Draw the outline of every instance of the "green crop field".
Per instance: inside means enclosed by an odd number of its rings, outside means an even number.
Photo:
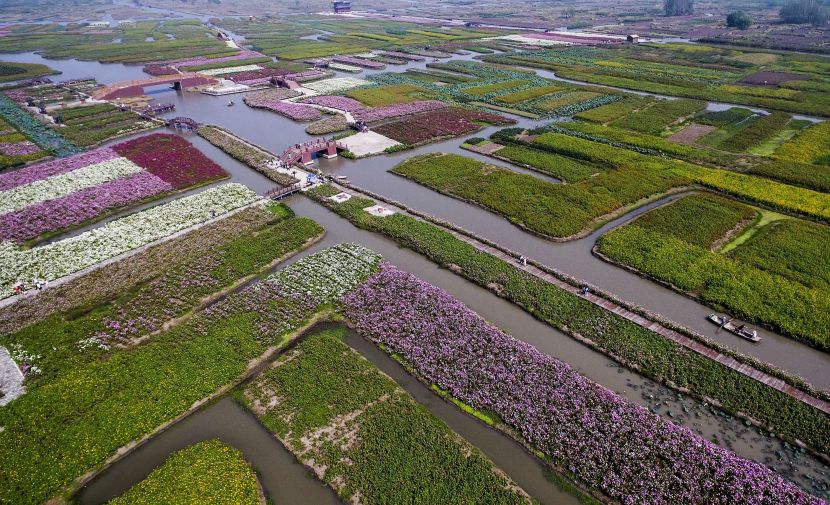
[[[809,223],[788,224],[789,220],[774,222],[725,255],[710,251],[713,240],[753,214],[751,208],[719,197],[696,195],[650,212],[633,222],[602,237],[598,244],[599,252],[617,262],[622,263],[669,284],[681,291],[693,294],[714,307],[722,307],[745,320],[766,325],[777,331],[825,350],[830,349],[827,337],[830,326],[830,295],[826,282],[828,274],[826,263],[817,259],[828,253],[826,244],[830,234],[826,226]],[[815,277],[816,281],[802,282],[808,277]]]

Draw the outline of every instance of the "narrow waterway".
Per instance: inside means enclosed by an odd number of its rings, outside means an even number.
[[[758,328],[763,342],[753,343],[719,330],[705,319],[712,309],[696,301],[628,271],[605,262],[592,255],[591,250],[601,235],[656,205],[652,203],[611,221],[584,238],[568,242],[554,242],[527,232],[488,210],[441,194],[407,179],[388,173],[389,169],[413,155],[428,152],[450,152],[490,162],[489,158],[473,154],[460,148],[462,140],[456,139],[425,146],[413,151],[354,161],[341,158],[319,161],[319,166],[324,172],[346,176],[354,184],[455,224],[546,265],[588,282],[733,348],[806,378],[817,387],[830,388],[830,355],[768,330]],[[491,128],[475,136],[485,136],[496,129]]]
[[[326,172],[347,176],[356,184],[452,222],[547,265],[584,280],[734,348],[804,377],[818,387],[830,387],[830,374],[825,373],[830,365],[830,355],[816,351],[798,342],[763,329],[759,330],[764,340],[757,345],[720,330],[706,321],[706,316],[713,311],[704,305],[622,269],[606,263],[593,256],[590,251],[599,236],[612,227],[631,218],[637,213],[630,214],[608,224],[586,238],[568,243],[554,243],[523,231],[502,218],[481,208],[439,194],[415,183],[388,173],[389,169],[413,155],[428,152],[452,152],[489,162],[494,160],[458,148],[462,139],[452,139],[404,152],[352,161],[341,158],[330,160],[321,159],[317,165]],[[277,153],[292,144],[309,137],[304,131],[304,125],[267,111],[242,106],[226,107],[226,98],[169,90],[158,94],[160,101],[172,101],[177,107],[176,115],[189,115],[198,121],[222,126],[255,143]],[[262,194],[273,186],[270,181],[224,155],[223,165],[231,172],[233,181],[242,182]],[[54,60],[55,66],[84,64],[84,71],[77,71],[80,76],[98,73],[93,69],[108,66],[95,62],[77,62],[73,60]],[[195,135],[187,135],[190,140],[212,157],[223,153]],[[538,173],[521,169],[496,161],[497,165],[541,177]],[[539,123],[522,117],[518,126],[531,127]],[[473,136],[487,136],[499,128],[489,127]],[[165,202],[170,198],[143,205],[147,207]],[[80,229],[75,234],[100,224],[106,221]],[[125,211],[108,218],[113,219],[130,212]],[[115,67],[140,68],[114,64]],[[189,193],[206,189],[199,188]]]
[[[758,346],[716,330],[704,320],[711,310],[692,300],[597,259],[589,252],[597,238],[607,230],[658,203],[640,209],[606,225],[584,239],[567,243],[555,243],[524,232],[502,218],[483,209],[442,195],[388,172],[391,167],[415,154],[442,151],[472,156],[459,148],[461,140],[455,139],[422,147],[411,151],[354,161],[342,159],[320,160],[318,167],[327,172],[347,176],[356,184],[456,224],[550,266],[580,278],[733,347],[806,377],[817,386],[826,387],[830,382],[827,372],[830,356],[766,331],[760,332],[766,339]],[[357,242],[377,251],[393,263],[448,291],[491,322],[539,349],[566,362],[595,381],[638,403],[687,426],[744,456],[769,465],[814,493],[807,475],[827,482],[827,470],[814,459],[786,449],[776,440],[745,426],[737,420],[717,414],[700,402],[681,397],[670,390],[617,365],[613,361],[540,322],[512,304],[438,267],[424,258],[374,234],[357,229],[348,222],[301,195],[290,198],[290,204],[298,214],[313,218],[329,231],[323,241],[298,257],[343,241]],[[161,101],[176,101],[178,115],[191,115],[197,120],[226,127],[240,135],[275,152],[305,137],[302,125],[268,112],[243,107],[225,107],[226,98],[166,91],[158,95]],[[245,183],[261,194],[274,187],[272,183],[194,135],[191,140],[211,158],[231,172],[233,180]],[[490,127],[474,136],[486,136],[498,129]],[[522,119],[522,126],[533,126],[534,122]]]
[[[100,505],[126,492],[129,488],[143,480],[174,452],[205,440],[219,439],[241,451],[248,462],[256,472],[267,495],[274,503],[281,504],[307,503],[312,504],[340,504],[339,500],[333,491],[315,477],[270,433],[263,427],[253,414],[228,396],[177,423],[108,468],[83,488],[76,497],[80,505]]]
[[[542,352],[566,362],[592,380],[619,393],[628,400],[648,408],[672,421],[686,426],[712,441],[729,448],[742,456],[769,465],[812,492],[816,492],[807,476],[830,482],[830,475],[822,463],[812,457],[795,453],[773,438],[755,428],[747,427],[740,420],[726,416],[701,402],[678,394],[617,364],[608,357],[585,346],[566,335],[541,322],[511,303],[472,283],[439,267],[425,258],[383,237],[354,227],[351,223],[303,196],[297,195],[289,199],[289,204],[298,215],[310,217],[327,229],[327,236],[304,255],[341,242],[354,242],[374,250],[400,269],[414,273],[424,280],[444,289],[487,320],[515,337],[533,345]],[[785,457],[779,460],[779,453]]]

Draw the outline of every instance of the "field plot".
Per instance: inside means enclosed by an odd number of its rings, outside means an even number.
[[[494,124],[498,125],[511,124],[516,121],[495,114],[459,108],[451,108],[414,115],[391,123],[387,123],[375,128],[375,132],[407,145],[417,145],[445,138],[458,136],[478,131],[486,124]]]
[[[32,165],[0,176],[0,240],[26,241],[47,235],[52,235],[102,217],[116,210],[160,197],[172,191],[184,189],[227,177],[227,173],[179,136],[154,134],[112,146],[40,164]]]
[[[771,60],[748,61],[744,56],[756,54],[751,51],[712,46],[680,44],[639,44],[602,47],[570,47],[484,56],[484,61],[553,70],[561,77],[593,83],[673,96],[757,106],[796,113],[830,116],[830,103],[820,90],[827,86],[826,62],[815,62],[813,56],[790,54]]]
[[[424,255],[441,267],[448,268],[481,287],[495,292],[537,318],[568,334],[590,339],[598,348],[609,355],[621,357],[628,366],[636,367],[638,372],[656,381],[685,389],[683,394],[691,394],[701,398],[715,398],[726,411],[744,413],[764,423],[775,423],[780,435],[805,441],[820,451],[826,451],[826,434],[830,432],[830,424],[823,413],[788,395],[775,391],[763,384],[700,354],[686,352],[682,347],[658,334],[591,303],[583,297],[530,274],[517,267],[515,261],[506,261],[478,250],[468,242],[433,224],[402,213],[387,217],[376,217],[362,210],[377,203],[371,199],[355,196],[344,203],[334,203],[328,198],[340,191],[330,186],[323,186],[311,190],[311,194],[330,209],[362,228],[380,233],[401,245]],[[785,379],[794,386],[801,387],[797,380]]]
[[[697,195],[684,198],[678,202],[650,212],[627,225],[604,236],[598,244],[598,251],[612,260],[630,266],[679,290],[699,297],[709,304],[726,309],[744,319],[764,324],[784,334],[807,342],[823,350],[830,349],[826,336],[830,334],[830,321],[827,317],[830,297],[827,288],[827,268],[818,258],[828,254],[827,245],[830,241],[830,230],[826,226],[802,221],[790,220],[768,224],[746,242],[723,255],[717,252],[721,240],[729,237],[728,232],[747,223],[755,213],[748,206],[713,196]]]
[[[496,423],[506,424],[556,468],[566,468],[573,479],[612,498],[646,501],[657,499],[669,502],[703,503],[737,492],[775,501],[799,500],[803,492],[763,466],[745,460],[642,408],[591,382],[565,364],[502,332],[445,292],[387,264],[381,264],[381,270],[343,299],[345,314],[359,332],[401,360],[425,383],[433,385]],[[650,479],[627,479],[622,475],[650,475]],[[548,407],[538,409],[539,400]]]
[[[579,233],[587,228],[597,219],[629,204],[651,195],[663,193],[686,182],[684,177],[669,170],[657,170],[647,167],[608,171],[581,183],[559,185],[547,182],[535,177],[488,165],[478,161],[456,155],[439,153],[416,156],[394,168],[393,172],[445,193],[480,204],[504,216],[513,223],[539,234],[557,238],[566,238]]]
[[[345,330],[315,331],[244,390],[246,403],[301,461],[309,466],[347,502],[359,498],[364,503],[452,502],[456,500],[498,504],[531,503],[530,498],[505,476],[496,470],[489,460],[410,397],[392,380],[340,341]]]
[[[790,141],[786,142],[778,149],[774,153],[775,157],[790,161],[823,165],[830,165],[830,130],[830,123],[826,122],[822,122],[806,129]]]
[[[238,53],[239,50],[231,48],[215,37],[216,31],[208,28],[198,19],[171,19],[162,21],[141,21],[132,26],[120,24],[118,28],[102,31],[90,26],[81,27],[77,25],[50,25],[51,30],[42,31],[36,29],[38,25],[30,25],[0,38],[0,52],[16,52],[41,51],[48,58],[73,58],[106,62],[139,63],[202,56],[225,56]]]
[[[541,78],[530,72],[513,70],[469,61],[452,61],[445,63],[429,63],[427,71],[373,74],[367,78],[381,87],[405,85],[421,89],[426,96],[443,100],[489,107],[499,110],[537,117],[568,116],[619,100],[621,96],[597,90],[589,90],[578,86]]]
[[[209,503],[217,505],[256,505],[260,504],[256,473],[251,469],[239,451],[218,440],[201,442],[172,454],[161,467],[157,468],[143,481],[133,487],[124,494],[108,502],[109,505],[153,505],[169,500],[179,503]]]
[[[81,277],[72,282],[86,300],[98,298],[91,307],[63,297],[38,300],[41,315],[55,304],[66,307],[50,315],[34,316],[36,323],[2,337],[2,344],[28,363],[27,392],[1,409],[0,476],[4,484],[0,490],[2,502],[42,503],[89,469],[97,467],[122,446],[149,433],[191,408],[197,402],[246,374],[250,361],[285,343],[319,309],[320,301],[264,281],[221,298],[252,274],[308,245],[324,231],[312,220],[286,217],[284,210],[274,214],[261,209],[236,218],[231,224],[196,232],[204,246],[191,249],[186,240],[157,250],[156,254],[123,260],[127,264],[107,267],[129,282],[115,290],[108,276]],[[199,313],[200,305],[206,297],[222,300]],[[142,263],[151,268],[154,275],[133,270]],[[240,228],[259,233],[254,241],[248,233],[237,234]],[[175,308],[166,304],[173,295],[179,300]],[[172,261],[158,264],[169,252]],[[185,260],[173,250],[185,252]],[[33,415],[41,421],[32,424]]]
[[[255,202],[259,197],[246,187],[238,184],[226,184],[112,221],[103,226],[66,239],[30,249],[23,249],[9,241],[0,242],[0,264],[3,268],[0,277],[0,297],[4,298],[13,294],[13,287],[18,281],[31,288],[34,279],[50,281],[89,267],[211,219],[213,215],[219,215]]]
[[[222,19],[219,25],[245,37],[257,50],[280,59],[297,60],[367,53],[371,49],[392,49],[391,56],[395,57],[400,49],[404,55],[416,54],[426,46],[437,46],[470,40],[492,35],[492,31],[455,27],[441,30],[426,28],[419,24],[390,20],[343,18],[337,19],[315,18],[307,19],[293,17],[268,20],[264,19],[253,21],[229,18]],[[361,58],[360,66],[374,66],[382,63],[377,58]],[[314,39],[304,38],[321,32],[328,32]]]

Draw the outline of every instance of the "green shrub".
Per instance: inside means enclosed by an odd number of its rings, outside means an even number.
[[[613,122],[615,126],[637,131],[649,133],[660,133],[669,125],[681,118],[692,115],[704,107],[705,103],[695,100],[677,99],[679,100],[659,100],[645,108],[627,115]]]
[[[144,480],[134,486],[121,496],[109,501],[107,505],[161,505],[171,503],[209,503],[217,505],[259,505],[259,494],[256,474],[245,460],[241,452],[218,440],[210,440],[195,444],[172,454],[161,466],[157,468]]]
[[[788,114],[779,112],[774,112],[768,115],[762,116],[749,124],[749,125],[719,144],[721,148],[734,152],[744,152],[750,148],[770,139],[783,130],[792,117]]]

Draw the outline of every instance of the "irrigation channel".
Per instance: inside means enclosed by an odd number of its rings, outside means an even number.
[[[650,203],[608,223],[582,239],[560,244],[531,235],[500,217],[481,208],[438,193],[387,171],[414,154],[442,151],[469,156],[538,177],[538,173],[520,169],[459,149],[462,139],[452,139],[405,152],[353,161],[340,158],[318,161],[317,167],[328,173],[346,176],[356,185],[455,224],[546,265],[586,281],[722,343],[804,377],[818,387],[830,387],[830,356],[766,330],[759,331],[765,339],[759,346],[718,331],[704,319],[712,311],[704,305],[592,256],[591,249],[601,234],[662,203],[665,199]],[[355,228],[351,223],[303,196],[296,195],[286,200],[298,215],[311,217],[327,229],[326,239],[286,263],[344,240],[359,243],[379,252],[390,262],[444,289],[500,328],[569,364],[593,380],[677,423],[685,424],[707,438],[734,450],[737,454],[774,467],[785,476],[814,492],[807,475],[826,483],[830,481],[830,470],[816,459],[787,449],[776,439],[725,415],[698,401],[684,397],[623,367],[536,319],[514,305],[378,235]],[[301,124],[266,111],[244,107],[226,108],[227,98],[163,89],[157,95],[160,101],[175,103],[177,110],[172,114],[190,116],[200,122],[216,124],[273,152],[280,152],[287,146],[309,138]],[[141,67],[70,60],[46,60],[33,53],[12,55],[13,61],[42,62],[64,72],[61,78],[95,76],[103,83],[135,78]],[[461,428],[479,421],[458,412],[464,419],[447,423],[486,453],[532,495],[542,500],[544,496],[532,482],[523,482],[530,475],[542,476],[538,464],[535,473],[522,470],[520,459],[530,457],[503,449],[488,450],[488,443]],[[232,181],[244,183],[262,195],[276,185],[193,134],[184,134],[191,142],[230,173]],[[162,444],[161,453],[168,454],[181,446],[192,425],[194,441],[199,439],[198,417],[194,415],[165,433],[179,433],[165,442],[162,434],[150,444]],[[138,451],[126,456],[117,467],[125,469],[121,479],[132,473],[139,475],[164,459],[157,455],[153,466],[143,462]],[[221,401],[202,411],[198,416],[232,415],[234,408]],[[136,210],[130,209],[56,239],[85,231]],[[143,205],[152,206],[210,187],[206,186]],[[532,127],[540,123],[519,117],[519,126]],[[491,127],[470,136],[487,136],[499,128]],[[255,430],[238,430],[256,438]],[[488,437],[499,435],[487,427]],[[432,395],[432,404],[444,402]],[[388,70],[397,71],[404,66],[393,66]]]

